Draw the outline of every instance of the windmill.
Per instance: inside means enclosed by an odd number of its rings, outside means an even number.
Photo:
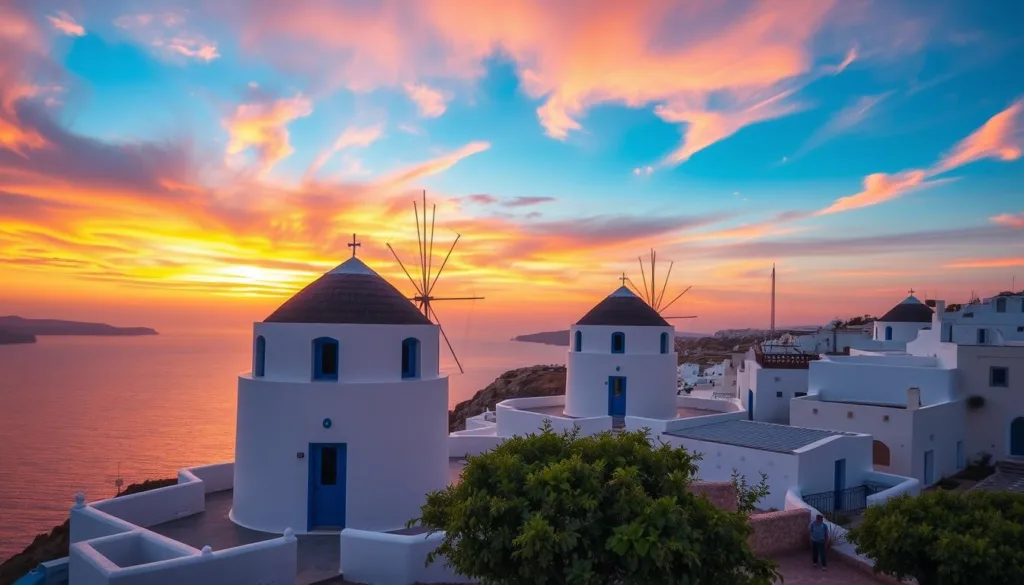
[[[427,212],[426,193],[424,189],[422,197],[422,219],[419,204],[414,201],[414,207],[419,255],[419,279],[414,279],[389,242],[387,246],[417,292],[409,300],[415,302],[424,315],[438,326],[441,334],[460,372],[465,373],[460,362],[432,304],[436,301],[452,301],[483,300],[484,297],[435,297],[432,293],[445,266],[461,236],[457,234],[442,262],[435,273],[433,269],[434,251],[434,233],[436,214],[436,205],[432,204],[431,209],[429,231],[427,224]]]
[[[656,273],[656,250],[650,249],[650,279],[648,277],[643,259],[638,257],[641,270],[643,286],[642,290],[630,279],[623,274],[622,279],[624,284],[628,283],[640,297],[660,314],[669,308],[693,287],[689,286],[665,304],[664,299],[674,262],[670,262],[664,281],[659,289],[655,279]],[[681,316],[661,316],[665,319],[695,319],[697,315]]]

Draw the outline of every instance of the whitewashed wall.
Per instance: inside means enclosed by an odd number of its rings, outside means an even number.
[[[245,376],[239,378],[237,436],[232,519],[245,527],[281,534],[288,526],[300,533],[307,530],[307,504],[310,443],[343,443],[347,444],[346,502],[346,527],[384,531],[400,528],[418,513],[426,493],[447,486],[449,447],[447,421],[448,396],[447,377],[374,384],[293,383],[258,380]],[[331,418],[331,428],[323,428],[323,419]]]
[[[991,454],[996,461],[1010,455],[1010,426],[1013,420],[1024,415],[1024,347],[1016,346],[995,347],[991,346],[958,346],[958,376],[963,397],[980,396],[986,401],[980,409],[966,412],[968,457],[974,457],[983,452]],[[989,387],[991,366],[1009,367],[1009,387]]]
[[[674,417],[677,386],[677,355],[673,349],[674,329],[670,327],[645,327],[573,326],[570,330],[570,349],[567,355],[567,387],[565,410],[567,415],[577,417],[607,416],[609,408],[608,391],[608,376],[622,376],[627,378],[626,399],[626,415],[665,419]],[[622,331],[625,335],[625,354],[611,354],[611,334]],[[660,353],[662,332],[669,335],[669,353]],[[577,330],[582,332],[582,352],[574,352],[575,334]]]
[[[312,382],[313,340],[322,337],[329,337],[339,341],[339,373],[337,382],[316,381],[316,384],[401,381],[402,340],[411,337],[419,339],[421,379],[429,379],[438,377],[439,352],[437,325],[302,324],[278,323],[255,323],[253,345],[260,334],[265,338],[265,362],[264,379],[287,382]]]
[[[497,446],[507,438],[494,435],[492,430],[492,435],[449,435],[449,457],[454,458],[463,458],[468,455],[472,456],[493,450]]]
[[[412,585],[416,583],[461,583],[476,582],[455,573],[452,569],[445,567],[445,560],[442,556],[429,566],[425,566],[427,555],[438,547],[443,539],[444,533],[409,535],[388,534],[347,529],[341,531],[340,544],[341,571],[348,581],[378,585]]]
[[[892,328],[892,334],[891,341],[906,343],[915,339],[919,331],[924,328],[931,325],[928,323],[910,323],[886,322],[876,321],[874,324],[874,340],[886,341],[885,330],[887,326]]]
[[[808,389],[808,369],[787,369],[765,368],[758,366],[756,362],[751,361],[746,364],[749,372],[749,389],[754,391],[754,403],[753,420],[781,424],[789,424],[790,419],[789,408],[789,401],[795,397],[797,392],[807,393]],[[746,401],[745,390],[739,398]]]
[[[703,458],[698,464],[698,478],[703,481],[730,481],[734,469],[746,478],[749,483],[755,484],[760,481],[762,472],[766,474],[770,493],[758,505],[763,508],[784,508],[786,490],[797,484],[799,476],[799,459],[795,454],[770,452],[679,437],[671,435],[661,435],[662,440],[674,446],[686,448],[690,452],[703,454]]]
[[[933,366],[897,365],[903,359],[895,356],[842,356],[815,361],[810,364],[808,383],[808,394],[821,394],[823,399],[833,401],[851,401],[884,404],[905,404],[907,388],[920,387],[922,403],[931,404],[950,401],[955,396],[953,371]]]
[[[545,420],[550,421],[553,431],[561,432],[578,427],[581,435],[586,436],[612,430],[612,418],[608,415],[575,418],[535,412],[523,409],[532,408],[565,406],[566,396],[548,396],[510,399],[503,401],[496,406],[497,422],[497,435],[501,437],[523,436],[538,433]]]
[[[846,459],[846,488],[862,485],[866,474],[872,471],[871,455],[872,443],[871,436],[863,435],[861,436],[837,436],[828,438],[797,450],[799,461],[799,478],[797,484],[801,492],[805,495],[832,491],[835,485],[835,460]]]
[[[912,477],[920,481],[923,487],[928,487],[924,475],[924,462],[925,452],[929,450],[933,451],[934,465],[933,483],[945,477],[954,475],[961,470],[957,467],[956,448],[957,441],[964,441],[966,459],[965,416],[966,406],[961,402],[952,402],[923,408],[914,412],[913,429],[913,464],[909,473],[901,472],[895,473]]]

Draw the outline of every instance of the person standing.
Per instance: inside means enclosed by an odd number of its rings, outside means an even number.
[[[819,566],[819,557],[820,559],[820,566],[823,571],[826,570],[827,561],[826,558],[826,550],[828,542],[828,525],[825,523],[822,515],[819,513],[809,527],[812,549],[812,562],[815,567]]]

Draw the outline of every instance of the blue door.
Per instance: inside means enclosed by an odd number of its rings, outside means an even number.
[[[608,382],[609,395],[608,402],[608,411],[610,416],[615,416],[624,417],[626,413],[626,378],[618,376],[610,376]]]
[[[934,450],[929,450],[924,453],[924,483],[926,486],[934,483]]]
[[[1010,455],[1013,456],[1024,456],[1024,417],[1017,417],[1011,424]]]
[[[754,394],[752,390],[748,389],[748,399],[747,404],[748,420],[753,420],[754,398]]]
[[[846,482],[846,459],[835,460],[834,467],[834,510],[844,510],[842,498]]]
[[[345,444],[310,444],[309,459],[308,530],[318,529],[339,530],[345,527],[346,481],[347,453]]]

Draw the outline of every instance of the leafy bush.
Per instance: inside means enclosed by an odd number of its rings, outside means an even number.
[[[1020,585],[1024,580],[1024,494],[1014,493],[969,492],[962,494],[937,491],[925,493],[916,498],[901,496],[867,509],[862,524],[848,532],[847,539],[856,545],[857,551],[875,560],[875,570],[901,579],[913,576],[920,585]]]
[[[959,482],[953,479],[947,477],[943,477],[936,484],[939,489],[948,490],[954,490],[959,486]]]
[[[653,447],[645,431],[581,437],[575,432],[555,434],[547,424],[539,434],[511,438],[490,452],[469,458],[459,483],[428,495],[419,522],[433,531],[445,531],[443,542],[428,558],[428,565],[442,555],[457,572],[486,584],[515,585],[570,584],[587,585],[678,584],[770,585],[777,576],[773,562],[755,557],[747,544],[749,507],[768,490],[764,482],[740,495],[741,511],[724,511],[687,489],[695,477],[697,456],[665,444]]]
[[[963,470],[955,476],[956,478],[973,481],[979,481],[991,475],[995,472],[995,468],[991,462],[992,456],[988,453],[982,453],[977,459],[973,461]]]

